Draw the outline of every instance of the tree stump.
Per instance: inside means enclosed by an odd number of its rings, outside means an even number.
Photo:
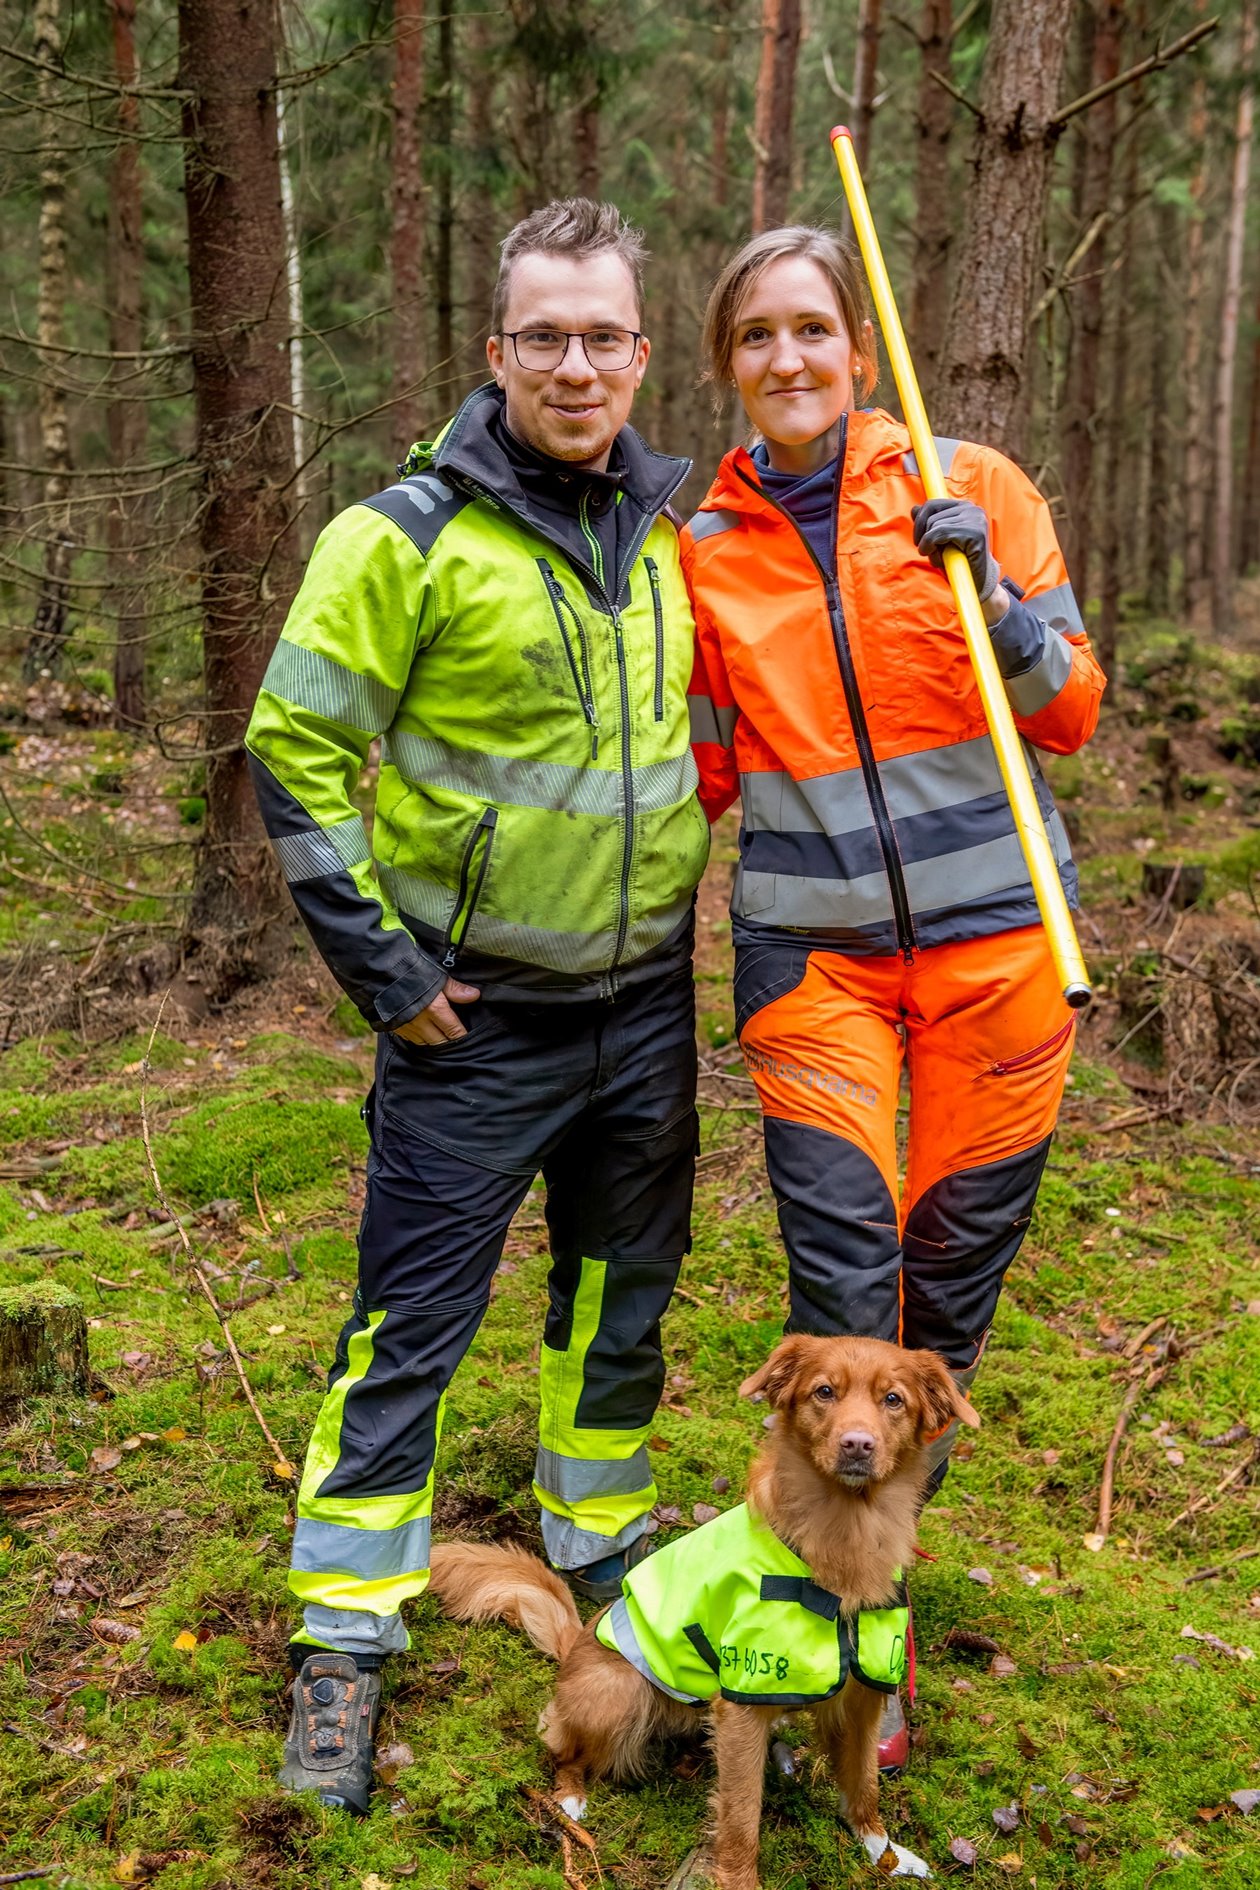
[[[1206,871],[1203,865],[1173,864],[1159,864],[1146,860],[1142,866],[1142,887],[1144,893],[1173,910],[1188,909],[1196,904],[1205,889]]]
[[[0,1409],[7,1412],[24,1399],[50,1394],[85,1394],[89,1381],[87,1330],[83,1305],[74,1293],[50,1281],[22,1286],[0,1288]]]

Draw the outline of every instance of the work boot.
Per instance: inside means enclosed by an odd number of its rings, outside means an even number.
[[[604,1605],[618,1599],[622,1592],[622,1580],[629,1570],[648,1556],[656,1545],[653,1537],[644,1533],[627,1547],[583,1567],[557,1571],[577,1597]]]
[[[304,1660],[293,1682],[291,1720],[278,1781],[288,1792],[315,1791],[323,1804],[361,1816],[366,1815],[373,1776],[374,1739],[380,1704],[381,1673],[360,1668],[350,1653],[314,1650]]]

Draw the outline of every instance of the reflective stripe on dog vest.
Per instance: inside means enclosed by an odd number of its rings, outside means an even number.
[[[741,1703],[800,1707],[835,1695],[850,1674],[873,1690],[891,1694],[905,1678],[908,1611],[900,1570],[895,1577],[895,1595],[889,1607],[846,1615],[839,1598],[813,1582],[807,1565],[742,1504],[647,1558],[624,1577],[622,1598],[597,1621],[596,1636],[605,1646],[620,1653],[661,1690],[680,1700],[698,1703],[718,1696]]]

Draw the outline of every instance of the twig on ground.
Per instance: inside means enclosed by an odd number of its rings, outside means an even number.
[[[253,1192],[256,1205],[263,1228],[271,1239],[279,1238],[285,1254],[287,1278],[291,1281],[297,1281],[301,1276],[296,1265],[291,1242],[281,1216],[277,1214],[276,1225],[274,1229],[269,1221],[259,1185],[257,1169],[253,1174]]]
[[[191,1270],[203,1295],[219,1323],[245,1397],[262,1433],[274,1455],[278,1474],[291,1479],[296,1471],[271,1432],[258,1404],[226,1317],[198,1260],[182,1221],[175,1213],[162,1184],[153,1151],[148,1114],[147,1091],[151,1052],[161,1022],[170,988],[161,1000],[151,1032],[142,1067],[140,1102],[142,1137],[152,1181],[160,1204],[176,1228]]]
[[[1133,1410],[1140,1397],[1155,1386],[1165,1375],[1167,1366],[1156,1366],[1144,1376],[1135,1376],[1129,1386],[1117,1417],[1104,1462],[1100,1491],[1095,1535],[1105,1539],[1110,1532],[1117,1458]]]
[[[1184,1584],[1188,1585],[1216,1577],[1237,1565],[1260,1555],[1260,1544],[1241,1551],[1227,1558],[1222,1562],[1192,1573],[1184,1578]]]
[[[0,1874],[0,1885],[9,1885],[51,1877],[61,1872],[62,1866],[48,1866],[11,1873]]]
[[[1213,1491],[1193,1500],[1173,1521],[1170,1527],[1177,1527],[1228,1491],[1257,1462],[1257,1453],[1253,1450],[1220,1481]]]
[[[598,1869],[597,1847],[591,1834],[565,1813],[554,1797],[526,1784],[522,1784],[520,1788],[524,1795],[546,1815],[557,1823],[561,1830],[580,1843],[596,1860]]]
[[[1160,1315],[1151,1321],[1124,1347],[1121,1356],[1127,1359],[1134,1359],[1140,1351],[1143,1344],[1167,1323],[1167,1315]]]

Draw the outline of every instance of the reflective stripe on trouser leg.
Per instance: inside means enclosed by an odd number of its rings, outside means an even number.
[[[664,1377],[657,1323],[671,1295],[680,1261],[609,1261],[582,1257],[569,1306],[558,1313],[554,1301],[547,1337],[565,1342],[542,1344],[540,1442],[533,1487],[541,1507],[542,1534],[549,1559],[558,1568],[582,1567],[628,1546],[642,1534],[657,1491],[644,1445]],[[591,1369],[595,1352],[604,1354],[601,1365],[614,1365],[624,1357],[624,1396],[614,1376],[600,1372],[600,1383],[593,1385]],[[566,1270],[557,1261],[553,1281]]]

